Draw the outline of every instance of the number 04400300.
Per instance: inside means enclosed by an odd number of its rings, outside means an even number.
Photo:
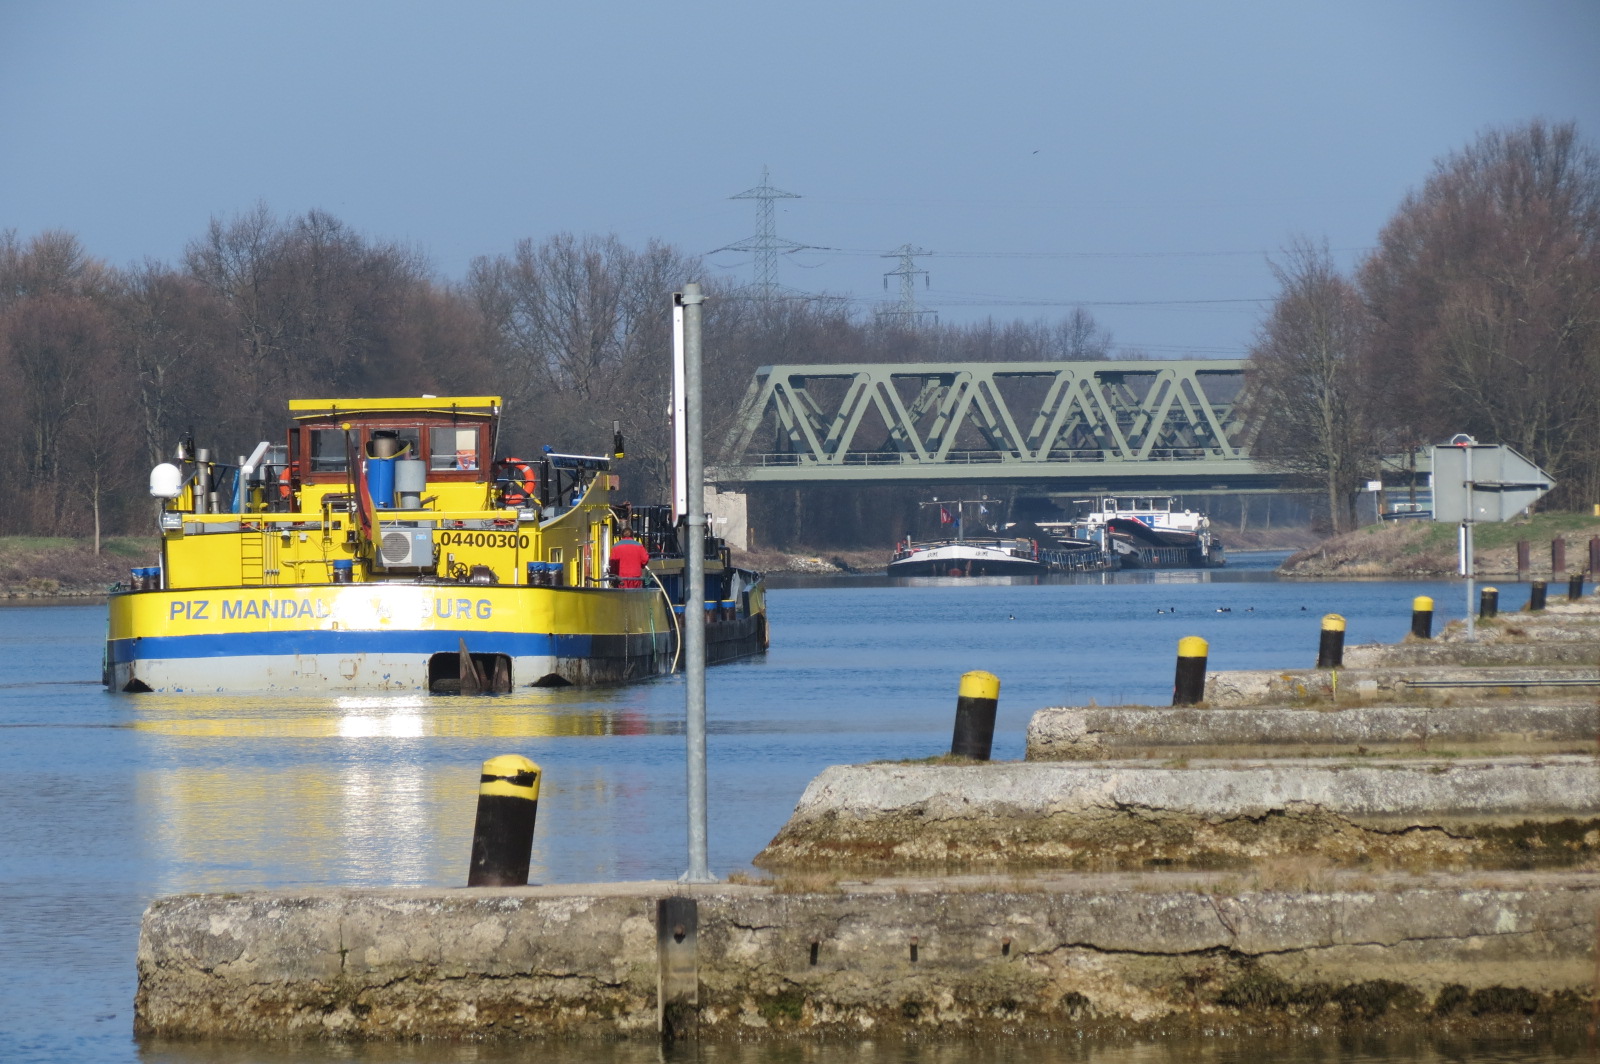
[[[524,550],[530,547],[530,536],[507,532],[470,532],[454,531],[441,533],[439,538],[440,546],[463,546],[505,548],[515,547]]]

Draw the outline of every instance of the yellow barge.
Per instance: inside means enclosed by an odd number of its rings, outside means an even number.
[[[176,460],[152,471],[150,492],[163,500],[160,564],[134,570],[129,585],[110,596],[104,683],[124,692],[384,691],[499,692],[519,687],[623,682],[668,673],[679,664],[685,593],[680,531],[666,507],[635,508],[613,501],[612,457],[545,453],[534,459],[493,459],[501,409],[499,397],[292,400],[286,444],[261,443],[250,457],[226,464],[185,439]],[[726,660],[760,652],[768,645],[760,576],[733,566],[719,541],[706,540],[706,660]],[[612,550],[631,536],[651,555],[644,573],[626,563],[634,546]]]

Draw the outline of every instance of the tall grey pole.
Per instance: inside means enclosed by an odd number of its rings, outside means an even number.
[[[1473,642],[1476,637],[1475,629],[1476,607],[1474,601],[1475,579],[1473,523],[1475,502],[1472,463],[1473,448],[1470,442],[1464,449],[1466,502],[1465,515],[1462,527],[1463,572],[1466,579],[1466,639]]]
[[[708,867],[705,666],[705,527],[702,416],[702,293],[699,284],[687,283],[677,297],[684,319],[684,351],[685,497],[687,503],[684,526],[685,577],[686,587],[683,624],[686,679],[686,715],[689,866],[684,880],[701,883],[714,881]]]

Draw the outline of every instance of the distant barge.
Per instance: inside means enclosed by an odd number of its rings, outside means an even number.
[[[1130,569],[1223,567],[1226,561],[1223,543],[1212,532],[1206,514],[1180,508],[1176,498],[1159,496],[1119,497],[1105,496],[1095,500],[1082,500],[1093,507],[1068,522],[1041,522],[1039,527],[1056,535],[1097,544],[1111,556],[1115,568]]]

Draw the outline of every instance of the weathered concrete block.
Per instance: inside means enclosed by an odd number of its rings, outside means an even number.
[[[1178,766],[1136,762],[1036,762],[972,765],[884,764],[830,767],[809,784],[791,818],[755,861],[761,868],[830,866],[849,869],[1006,867],[1121,868],[1157,865],[1224,866],[1287,853],[1313,854],[1339,862],[1388,864],[1469,863],[1489,867],[1540,859],[1571,862],[1600,851],[1600,773],[1592,756],[1555,756],[1537,759],[1192,761]]]
[[[1211,708],[1299,704],[1413,701],[1419,698],[1457,702],[1525,697],[1531,692],[1574,696],[1600,694],[1600,666],[1516,666],[1500,667],[1401,665],[1388,667],[1290,670],[1246,670],[1211,673],[1207,678],[1204,703]]]
[[[1042,879],[1016,883],[896,881],[800,895],[763,888],[635,884],[474,892],[438,890],[285,892],[162,899],[147,912],[141,934],[136,1025],[143,1037],[321,1039],[654,1038],[655,936],[638,926],[663,893],[692,892],[699,904],[700,1037],[710,1040],[793,1036],[1075,1034],[1105,1030],[1252,1027],[1376,1020],[1388,1023],[1481,1022],[1535,1008],[1545,1026],[1585,1019],[1600,876],[1524,874],[1505,882],[1467,882],[1446,876],[1366,887],[1328,885],[1289,893],[1211,881],[1202,889],[1145,876]]]
[[[1556,641],[1490,641],[1464,642],[1415,641],[1396,644],[1367,644],[1345,648],[1343,658],[1345,668],[1376,668],[1423,665],[1483,667],[1526,666],[1583,666],[1600,667],[1600,642],[1592,637],[1600,633],[1591,633],[1591,639]]]
[[[1593,752],[1600,729],[1600,705],[1585,699],[1561,704],[1496,703],[1462,706],[1370,706],[1307,708],[1258,707],[1231,709],[1140,707],[1052,707],[1035,712],[1027,730],[1026,760],[1090,760],[1110,758],[1199,756],[1270,757],[1400,752],[1421,756],[1440,751],[1466,755]]]
[[[634,971],[635,959],[654,947],[653,910],[640,896],[516,895],[501,891],[398,891],[335,891],[175,897],[153,902],[141,926],[137,1030],[236,1036],[273,1035],[304,1037],[357,1034],[380,1028],[389,1037],[471,1037],[478,1033],[516,1031],[537,1015],[542,1028],[552,1033],[588,1028],[598,1013],[616,1030],[654,1026],[654,969]]]

